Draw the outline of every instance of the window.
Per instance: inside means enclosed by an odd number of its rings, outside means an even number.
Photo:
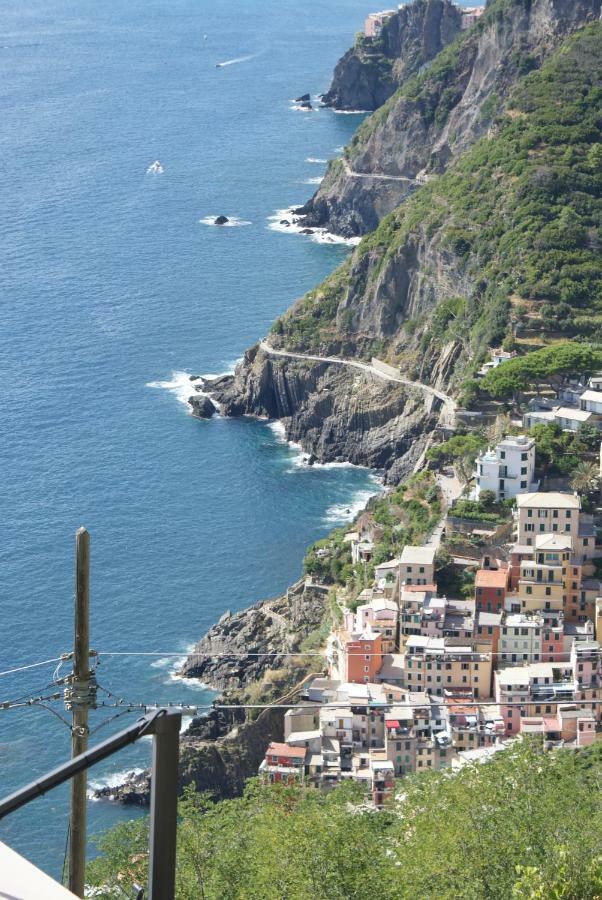
[[[520,485],[521,487],[521,489],[527,487],[527,482],[525,481],[521,481]]]
[[[557,519],[559,515],[559,511],[555,509],[552,513],[552,517],[555,519]]]
[[[532,509],[528,509],[527,512],[527,516],[528,518],[532,518],[533,516],[533,511]]]

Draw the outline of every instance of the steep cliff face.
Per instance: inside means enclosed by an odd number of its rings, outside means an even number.
[[[337,64],[330,89],[322,98],[323,103],[339,110],[375,110],[389,98],[405,79],[417,73],[435,57],[461,30],[461,12],[450,0],[415,0],[415,2],[402,7],[395,15],[386,20],[378,38],[373,40],[359,38],[355,46],[348,51]]]
[[[400,201],[399,188],[387,178],[403,176],[421,183],[434,173],[439,173],[488,130],[516,82],[529,71],[537,68],[562,40],[585,24],[600,18],[601,0],[493,0],[477,25],[462,34],[438,55],[433,64],[417,77],[406,78],[387,102],[362,124],[346,151],[347,167],[338,162],[331,165],[324,183],[302,210],[308,225],[327,226],[333,232],[348,236],[363,235],[374,228],[374,221],[394,209]]]
[[[220,703],[226,705],[248,702],[245,692],[249,686],[259,685],[268,671],[274,684],[272,690],[278,698],[298,695],[297,685],[311,666],[312,673],[321,674],[323,669],[321,657],[297,657],[293,667],[288,653],[299,653],[304,640],[322,626],[329,613],[329,589],[302,579],[290,587],[283,596],[263,601],[234,614],[227,612],[195,646],[181,669],[183,676],[201,679],[206,684],[221,691]],[[198,791],[207,792],[216,800],[241,795],[246,778],[255,777],[269,742],[283,740],[283,708],[264,709],[253,721],[242,709],[216,708],[207,715],[193,719],[181,739],[179,790],[192,783]],[[150,798],[150,773],[146,771],[127,778],[121,785],[97,789],[95,796],[134,805],[147,805]],[[260,694],[254,702],[273,702],[273,698]]]
[[[344,460],[382,470],[387,481],[396,482],[412,471],[426,440],[425,433],[434,428],[439,416],[439,408],[420,391],[382,380],[370,374],[330,364],[271,357],[256,347],[247,352],[235,375],[205,383],[204,389],[209,391],[226,415],[256,415],[283,420],[288,439],[301,443],[305,451],[321,462]]]
[[[223,690],[243,687],[260,679],[268,669],[276,669],[289,664],[286,654],[299,651],[303,639],[323,624],[328,606],[328,589],[320,585],[309,584],[302,580],[290,587],[284,596],[260,602],[238,613],[227,612],[195,646],[182,667],[181,675],[200,679],[212,688]]]
[[[379,224],[337,271],[299,301],[274,324],[269,339],[273,347],[289,352],[370,360],[373,355],[399,366],[406,377],[449,391],[457,391],[485,359],[486,348],[514,338],[514,324],[527,314],[543,335],[548,331],[588,340],[602,335],[602,292],[599,259],[601,108],[601,22],[596,22],[569,39],[540,68],[519,81],[489,132],[449,165],[445,174],[434,174]],[[288,435],[322,459],[346,459],[384,468],[390,480],[396,480],[416,456],[420,435],[433,428],[434,420],[407,389],[332,365],[269,357],[255,348],[247,354],[235,377],[209,387],[228,414],[255,414],[284,419]]]

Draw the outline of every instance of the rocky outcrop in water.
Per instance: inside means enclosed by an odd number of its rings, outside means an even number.
[[[433,173],[440,173],[478,138],[487,133],[509,92],[518,80],[541,63],[569,34],[600,17],[601,0],[493,0],[479,23],[448,46],[426,71],[408,81],[402,78],[399,89],[381,109],[363,123],[345,154],[351,170],[362,175],[403,176],[420,182]],[[332,232],[346,236],[356,236],[373,230],[375,222],[392,210],[404,199],[402,187],[384,178],[351,177],[339,161],[330,164],[325,180],[314,196],[302,209],[306,225],[326,227]]]
[[[277,669],[288,664],[287,653],[298,651],[303,638],[320,626],[324,619],[328,601],[328,588],[301,580],[289,588],[285,595],[271,600],[262,601],[238,613],[226,612],[220,619],[195,646],[182,667],[181,674],[186,677],[198,678],[212,688],[231,691],[259,680],[267,669]]]
[[[260,682],[268,671],[274,673],[271,677],[284,680],[277,696],[295,697],[297,692],[289,687],[302,678],[304,670],[296,668],[286,654],[299,650],[304,639],[321,626],[328,612],[328,588],[302,579],[289,588],[283,596],[260,602],[238,613],[227,612],[196,645],[182,667],[181,675],[202,679],[203,683],[223,692],[218,702],[225,705],[240,703],[248,686]],[[192,783],[198,791],[208,792],[215,800],[241,795],[247,778],[255,776],[270,741],[282,740],[284,708],[266,708],[254,720],[246,716],[244,710],[215,708],[206,716],[194,718],[181,738],[179,790]],[[96,798],[117,801],[129,805],[146,806],[150,798],[150,772],[131,774],[121,785],[101,788],[94,792]],[[311,661],[315,673],[322,673],[322,660],[318,658]]]
[[[285,427],[287,439],[300,443],[305,451],[320,462],[348,461],[383,471],[386,482],[397,482],[411,472],[424,447],[427,433],[435,427],[439,414],[438,405],[430,402],[423,392],[386,381],[367,373],[331,364],[268,356],[256,346],[246,353],[234,376],[227,376],[205,383],[205,387],[219,403],[223,413],[230,416],[252,415],[281,420]]]
[[[215,405],[207,395],[203,394],[196,395],[193,395],[189,400],[194,415],[199,418],[207,419],[212,417],[216,413],[216,409]]]
[[[337,64],[330,89],[321,99],[324,104],[339,110],[375,110],[384,103],[404,80],[418,72],[434,58],[461,30],[461,11],[449,0],[415,0],[415,2],[402,6],[395,14],[385,21],[378,39],[372,40],[360,37],[353,48],[346,53]]]

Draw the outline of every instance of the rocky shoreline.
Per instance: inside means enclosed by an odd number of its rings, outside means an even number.
[[[246,778],[255,776],[270,740],[282,740],[284,710],[279,708],[263,709],[255,718],[238,709],[222,709],[218,707],[249,701],[248,687],[262,686],[254,692],[254,702],[264,703],[295,696],[305,675],[323,673],[323,661],[320,655],[309,655],[305,661],[296,657],[294,666],[287,654],[302,652],[304,640],[319,629],[329,612],[329,589],[302,578],[289,588],[284,595],[259,602],[239,612],[226,612],[196,645],[183,664],[180,675],[201,679],[208,686],[221,692],[214,702],[216,707],[204,716],[195,718],[181,737],[180,792],[190,783],[216,800],[241,795]],[[150,799],[150,774],[148,770],[141,773],[131,773],[121,785],[98,788],[93,793],[94,798],[120,802],[127,805],[146,806]]]

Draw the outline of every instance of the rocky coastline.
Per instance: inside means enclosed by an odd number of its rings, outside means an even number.
[[[533,0],[527,3],[490,3],[478,27],[458,36],[453,27],[437,32],[440,43],[445,33],[444,65],[431,64],[426,48],[415,69],[398,67],[400,84],[412,75],[413,95],[395,94],[390,66],[376,67],[381,93],[371,84],[371,98],[360,93],[364,72],[352,94],[332,87],[324,102],[342,109],[345,104],[385,106],[360,129],[343,160],[333,161],[316,195],[299,211],[308,226],[325,227],[345,236],[365,234],[430,178],[446,169],[478,137],[495,135],[495,117],[522,73],[535,69],[565,36],[600,15],[600,0]],[[485,288],[481,264],[470,267],[471,255],[458,235],[445,233],[445,206],[439,225],[426,229],[421,218],[404,228],[393,216],[383,224],[386,234],[365,241],[336,275],[301,300],[275,324],[270,340],[273,347],[328,357],[381,358],[402,367],[409,378],[448,391],[457,389],[457,374],[471,352],[466,334],[455,324],[460,302],[472,328],[480,312]],[[397,484],[416,468],[439,421],[439,405],[419,390],[330,362],[273,356],[257,345],[249,349],[233,375],[193,382],[190,405],[198,418],[211,418],[217,407],[224,416],[249,416],[282,422],[287,439],[299,443],[312,460],[323,462],[347,461],[383,471],[385,484]],[[195,719],[182,739],[181,787],[189,783],[217,798],[240,794],[246,778],[255,775],[269,741],[282,739],[283,710],[272,707],[255,717],[221,707],[261,697],[270,701],[289,696],[320,659],[314,656],[293,668],[287,653],[302,651],[304,641],[321,626],[329,612],[328,589],[301,580],[282,597],[257,603],[240,613],[226,614],[198,643],[184,665],[181,674],[198,679],[222,692],[209,716]],[[149,801],[148,772],[117,788],[104,788],[96,795],[135,804]],[[418,0],[392,18],[398,20],[422,11],[422,33],[417,25],[412,46],[434,26],[426,13],[438,9],[441,16],[452,5],[442,0]],[[484,347],[500,329],[493,317],[478,339]],[[337,81],[342,84],[358,61],[342,59]],[[446,304],[438,333],[432,341],[434,314]]]
[[[216,800],[241,795],[247,778],[255,776],[270,740],[282,740],[284,709],[275,707],[264,709],[257,715],[243,710],[220,708],[250,701],[249,687],[255,703],[268,703],[296,697],[305,678],[309,673],[320,674],[325,670],[320,653],[296,657],[293,665],[288,653],[303,653],[304,642],[322,626],[329,613],[329,589],[302,578],[289,588],[284,595],[259,602],[239,612],[226,612],[196,645],[185,661],[179,675],[200,679],[208,686],[220,692],[207,716],[195,717],[181,737],[180,792],[190,783]],[[146,806],[150,800],[150,774],[148,770],[141,773],[131,773],[121,785],[97,788],[94,792],[94,798],[121,802],[127,805]]]

